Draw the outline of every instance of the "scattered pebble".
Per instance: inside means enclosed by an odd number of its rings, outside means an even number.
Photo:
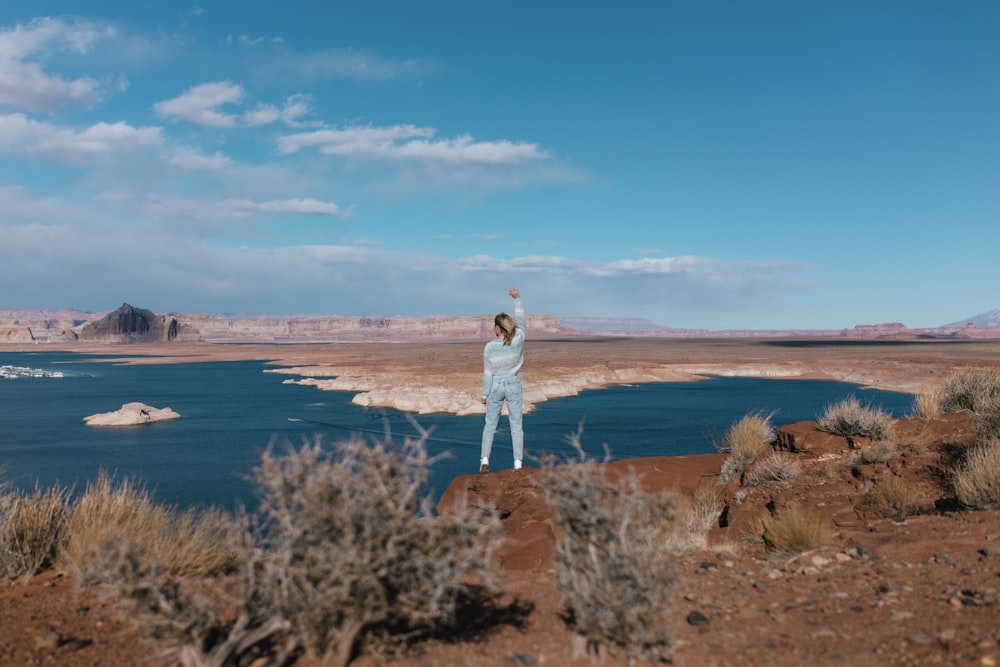
[[[695,626],[706,626],[709,624],[709,620],[707,616],[698,610],[694,610],[688,614],[687,619],[688,624]]]

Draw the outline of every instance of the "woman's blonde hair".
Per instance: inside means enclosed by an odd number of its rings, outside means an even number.
[[[503,345],[508,346],[511,344],[516,330],[516,324],[511,316],[502,312],[495,317],[495,325],[500,327],[503,337]]]

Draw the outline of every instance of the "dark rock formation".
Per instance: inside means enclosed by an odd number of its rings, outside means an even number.
[[[79,340],[84,341],[109,342],[155,342],[172,341],[178,338],[180,326],[177,320],[172,316],[159,315],[147,309],[136,308],[124,302],[121,307],[99,319],[87,323],[80,329]]]

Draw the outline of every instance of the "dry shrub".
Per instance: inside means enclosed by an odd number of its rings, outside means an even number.
[[[1000,369],[973,369],[960,372],[953,375],[946,381],[941,390],[940,403],[943,412],[955,412],[964,411],[976,413],[995,412],[1000,401]]]
[[[853,395],[839,401],[828,405],[822,415],[817,418],[819,430],[845,436],[862,436],[877,440],[887,439],[892,435],[894,422],[892,416],[880,408],[876,408],[870,405],[862,406],[858,398]]]
[[[978,414],[976,418],[976,430],[979,437],[985,439],[992,437],[1000,437],[1000,402]]]
[[[662,547],[676,538],[678,513],[674,494],[644,492],[633,475],[616,484],[606,480],[603,466],[585,461],[581,453],[581,462],[557,465],[551,460],[543,462],[539,481],[553,510],[557,527],[561,535],[555,549],[555,581],[566,617],[575,632],[575,649],[578,654],[593,650],[599,656],[617,647],[626,653],[630,664],[641,657],[653,662],[670,659],[675,639],[672,625],[673,597],[679,574],[673,560]]]
[[[370,445],[356,438],[326,450],[317,443],[279,457],[267,452],[253,474],[264,495],[261,509],[271,566],[283,581],[277,611],[288,620],[309,655],[325,665],[346,665],[357,653],[387,654],[406,641],[457,625],[456,611],[460,603],[476,597],[476,586],[491,586],[489,560],[498,535],[499,521],[494,515],[471,511],[448,517],[433,517],[430,499],[422,495],[430,463],[422,442],[408,441],[396,448],[390,441]]]
[[[791,504],[761,519],[762,539],[766,549],[771,552],[786,554],[795,554],[814,549],[827,544],[831,538],[830,526],[818,515],[802,508],[796,504]]]
[[[921,392],[915,396],[911,409],[911,416],[916,419],[929,420],[936,418],[941,414],[941,392],[937,389]]]
[[[423,494],[430,464],[422,441],[409,441],[397,447],[390,440],[371,446],[356,438],[325,450],[318,441],[278,457],[267,451],[253,473],[263,496],[258,515],[243,520],[240,568],[242,591],[237,597],[203,579],[201,588],[158,573],[144,555],[124,542],[108,552],[113,556],[122,590],[147,633],[169,642],[184,667],[232,667],[253,664],[288,665],[304,651],[312,662],[328,667],[345,665],[359,653],[385,654],[404,643],[439,630],[456,628],[458,604],[476,600],[492,586],[489,563],[500,525],[495,515],[469,512],[443,517],[432,517],[430,499]],[[230,614],[219,615],[219,601],[229,601]]]
[[[294,662],[301,648],[289,622],[276,613],[279,586],[285,582],[268,562],[264,554],[250,547],[250,519],[244,526],[244,556],[241,560],[240,592],[233,596],[215,580],[170,577],[154,570],[155,566],[145,554],[126,541],[109,547],[105,552],[108,563],[119,573],[116,581],[119,591],[143,634],[162,642],[175,651],[181,667],[241,667],[245,665],[267,665],[271,667],[284,667]]]
[[[207,575],[231,569],[236,563],[238,530],[233,517],[219,508],[191,509],[180,512],[173,508],[154,502],[144,486],[133,480],[124,480],[116,484],[109,474],[102,470],[97,479],[89,483],[70,508],[68,520],[68,537],[60,561],[75,572],[81,582],[88,583],[113,580],[118,576],[118,552],[122,543],[148,561],[150,570],[177,575]]]
[[[768,455],[758,458],[743,475],[743,484],[747,486],[756,486],[774,482],[785,482],[797,478],[802,472],[802,463],[792,455],[784,452],[774,452]]]
[[[28,578],[53,566],[67,534],[66,500],[68,493],[57,484],[48,489],[41,489],[38,485],[30,494],[19,491],[4,496],[0,513],[0,575],[10,579],[21,577]]]
[[[719,483],[723,484],[741,477],[753,462],[776,437],[771,421],[772,415],[757,411],[746,415],[730,426],[720,441],[715,442],[716,449],[729,454],[720,471]]]
[[[884,464],[893,456],[897,454],[898,449],[895,443],[889,440],[881,440],[862,447],[858,452],[857,462],[864,464]]]
[[[893,476],[876,483],[866,494],[865,501],[869,508],[879,517],[899,521],[915,513],[918,508],[916,493],[912,485],[906,480],[897,476]]]
[[[952,473],[952,485],[959,501],[969,508],[989,510],[1000,509],[1000,437],[990,436],[971,445],[965,453],[962,461]]]
[[[980,437],[986,439],[1000,435],[1000,369],[974,369],[955,374],[946,382],[941,391],[942,395],[941,403],[943,411],[950,412],[966,411],[976,415],[976,428]]]

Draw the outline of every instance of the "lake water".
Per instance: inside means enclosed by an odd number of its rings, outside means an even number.
[[[120,366],[86,354],[50,353],[0,353],[0,364],[62,371],[66,377],[0,380],[0,464],[5,482],[26,490],[37,484],[82,487],[104,468],[120,479],[138,475],[159,501],[182,505],[256,506],[253,487],[247,478],[267,446],[298,446],[319,436],[325,443],[341,440],[355,432],[374,440],[388,428],[396,437],[415,433],[405,415],[394,410],[366,409],[350,404],[351,394],[281,383],[289,376],[263,372],[270,366],[258,361]],[[774,426],[817,417],[828,404],[851,395],[900,417],[910,412],[911,394],[863,389],[855,385],[830,381],[717,378],[696,382],[645,384],[584,391],[578,396],[543,402],[525,418],[527,456],[545,451],[559,456],[572,454],[568,439],[583,419],[583,444],[588,453],[603,459],[606,444],[613,458],[706,453],[731,424],[752,411],[774,412]],[[437,498],[456,475],[477,472],[482,416],[433,415],[418,416],[419,425],[433,430],[427,448],[432,455],[449,452],[451,457],[432,466],[430,493]],[[135,427],[88,427],[81,420],[91,414],[113,411],[132,400],[179,412],[181,419]],[[503,417],[490,461],[494,469],[511,467],[510,437]]]

